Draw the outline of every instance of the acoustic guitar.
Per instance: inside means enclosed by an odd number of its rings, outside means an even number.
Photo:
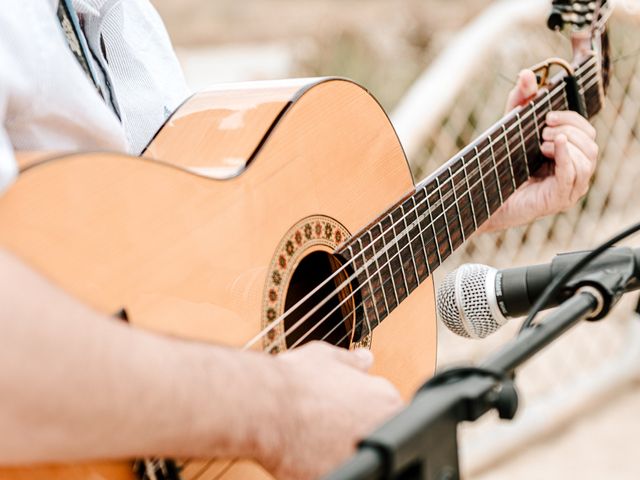
[[[195,95],[177,110],[139,158],[111,153],[87,153],[59,156],[24,156],[18,180],[0,200],[0,244],[76,297],[104,313],[120,312],[132,325],[175,336],[277,353],[312,340],[323,340],[345,348],[368,347],[376,353],[375,373],[389,378],[407,397],[435,371],[436,329],[431,274],[487,220],[545,162],[538,150],[547,112],[574,108],[591,117],[602,108],[607,77],[607,58],[603,15],[599,21],[573,34],[576,55],[572,67],[550,79],[534,100],[506,116],[426,179],[415,185],[399,140],[384,110],[365,89],[345,79],[323,78],[225,86]],[[1,479],[253,479],[270,478],[259,465],[246,459],[176,460],[147,459],[125,462],[48,466],[0,470]]]

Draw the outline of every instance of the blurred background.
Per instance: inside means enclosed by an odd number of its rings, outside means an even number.
[[[242,0],[153,0],[167,25],[191,87],[196,90],[218,82],[329,75],[350,77],[369,88],[391,115],[409,157],[416,181],[422,179],[500,117],[507,94],[519,70],[551,56],[571,56],[567,39],[543,27],[550,0]],[[522,406],[515,423],[503,423],[491,417],[462,429],[462,459],[467,479],[609,478],[636,479],[640,474],[634,455],[640,431],[640,335],[634,309],[638,296],[628,296],[604,323],[581,325],[527,365],[517,374]],[[549,261],[557,252],[590,248],[640,217],[640,143],[639,10],[636,1],[621,1],[611,24],[614,71],[606,108],[596,119],[602,158],[590,193],[578,206],[558,216],[500,234],[480,236],[470,241],[438,270],[435,283],[461,262],[485,263],[499,268]],[[439,367],[478,361],[513,336],[518,322],[513,323],[483,342],[458,339],[439,326]]]

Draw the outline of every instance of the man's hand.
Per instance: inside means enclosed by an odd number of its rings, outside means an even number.
[[[548,114],[546,120],[547,125],[542,133],[541,153],[552,161],[545,165],[516,191],[505,203],[478,231],[486,232],[526,224],[538,218],[567,210],[586,194],[597,163],[598,147],[595,141],[596,131],[588,121],[576,112],[568,111],[555,111]],[[507,111],[526,104],[534,98],[538,89],[534,73],[528,69],[520,73],[516,86],[510,93],[507,104]]]
[[[373,362],[373,356],[366,350],[350,351],[315,342],[301,348],[277,356],[288,390],[285,395],[290,399],[283,407],[278,426],[280,441],[270,449],[262,463],[280,479],[309,479],[316,478],[336,467],[353,453],[357,442],[402,407],[402,401],[398,392],[387,380],[365,374]],[[280,458],[273,458],[274,450]]]
[[[281,479],[311,479],[324,474],[347,458],[359,440],[402,406],[399,394],[387,380],[366,374],[373,360],[369,351],[348,351],[317,342],[278,356],[189,341],[144,331],[102,315],[64,293],[0,248],[0,415],[0,477],[4,478],[1,467],[40,464],[65,464],[98,460],[153,457],[188,458],[249,458],[257,460]]]

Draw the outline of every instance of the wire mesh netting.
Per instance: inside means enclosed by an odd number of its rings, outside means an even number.
[[[500,268],[550,261],[556,253],[591,248],[629,224],[640,219],[640,141],[637,133],[640,123],[640,80],[636,72],[640,69],[638,24],[633,20],[617,18],[611,33],[613,73],[607,97],[607,105],[595,120],[600,148],[599,165],[589,193],[580,203],[565,213],[537,221],[530,225],[494,234],[480,235],[472,239],[449,259],[434,275],[437,286],[444,276],[463,262],[482,263]],[[469,88],[462,91],[449,115],[425,142],[420,162],[413,164],[415,178],[422,178],[458,151],[496,121],[519,70],[550,56],[570,57],[569,42],[559,34],[553,34],[543,28],[524,28],[512,34],[502,45],[496,45],[495,54],[469,81]],[[604,364],[614,364],[640,346],[629,333],[635,298],[626,298],[605,322],[580,325],[524,366],[517,374],[523,411],[589,377]],[[438,367],[459,363],[477,362],[513,337],[521,322],[513,321],[496,334],[482,341],[471,341],[456,337],[440,325]],[[495,419],[465,428],[463,439],[468,443],[478,442],[490,435],[496,424]]]

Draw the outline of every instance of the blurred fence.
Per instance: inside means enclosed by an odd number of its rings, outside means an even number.
[[[558,252],[592,248],[612,234],[640,218],[640,62],[640,34],[636,17],[623,9],[611,22],[614,69],[606,107],[595,120],[601,152],[599,165],[590,193],[580,204],[564,214],[540,220],[529,226],[497,234],[479,236],[470,241],[436,272],[436,283],[459,264],[468,262],[483,263],[500,268],[549,261]],[[462,460],[468,475],[478,472],[505,455],[517,455],[515,449],[564,423],[571,421],[586,409],[591,408],[606,393],[640,376],[640,333],[636,319],[633,315],[636,297],[626,299],[604,323],[580,325],[518,371],[518,384],[523,406],[515,423],[500,423],[494,418],[463,428]],[[445,116],[430,119],[434,125],[429,132],[409,131],[415,137],[402,139],[416,151],[411,156],[415,178],[420,179],[454,154],[497,120],[519,70],[550,56],[570,57],[569,43],[564,37],[546,30],[538,1],[531,1],[531,16],[522,18],[520,27],[509,31],[498,43],[490,38],[464,37],[467,42],[485,41],[483,59],[473,59],[479,67],[465,73],[461,88],[451,99],[451,104]],[[439,334],[439,366],[480,360],[513,336],[520,322],[512,322],[487,340],[473,341],[456,338],[442,327]],[[445,80],[421,79],[428,90],[411,92],[411,98],[438,97],[439,92],[432,89],[435,84],[447,85],[446,75],[458,82],[460,71],[438,72]],[[405,101],[394,118],[400,126],[399,131],[403,137],[403,122],[408,125],[411,114],[411,102]],[[498,18],[501,14],[499,4],[493,13]],[[478,51],[478,45],[469,43],[469,48]],[[457,51],[464,51],[464,45],[455,45]],[[502,2],[505,10],[511,7],[506,2]],[[532,18],[540,26],[531,26]]]

